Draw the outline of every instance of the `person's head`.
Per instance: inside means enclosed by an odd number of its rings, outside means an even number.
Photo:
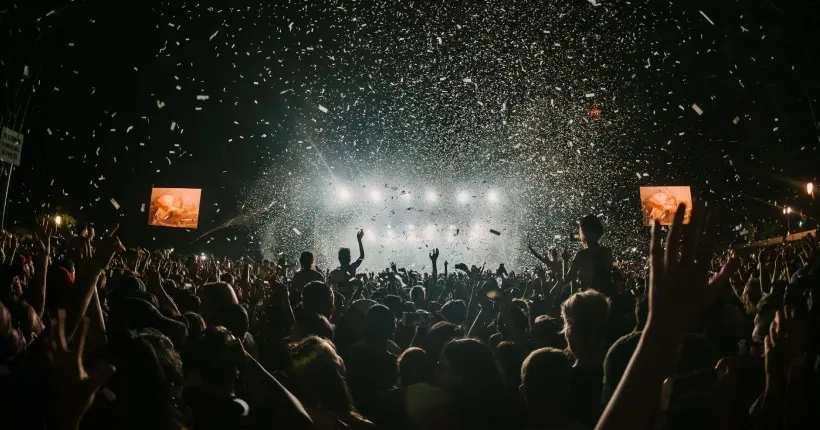
[[[606,340],[609,317],[609,302],[606,296],[596,290],[588,290],[571,295],[561,306],[561,314],[564,325],[564,334],[571,352],[578,360],[597,359],[603,360],[606,352]]]
[[[386,342],[392,338],[395,327],[395,320],[391,311],[385,305],[373,305],[367,312],[365,320],[365,330],[364,334],[366,342],[379,343]]]
[[[221,326],[212,326],[207,328],[197,337],[187,344],[184,353],[184,358],[186,379],[200,382],[211,390],[224,393],[231,393],[234,387],[234,383],[237,376],[237,368],[245,361],[245,353],[240,341],[227,329]]]
[[[355,413],[355,411],[346,381],[346,371],[344,363],[337,353],[333,344],[328,340],[313,336],[291,345],[289,349],[293,372],[299,387],[298,393],[300,400],[310,407],[319,407],[326,410],[344,414]]]
[[[317,281],[307,283],[302,292],[302,305],[305,311],[319,314],[327,317],[331,317],[334,301],[333,293],[328,285],[323,282]]]
[[[184,313],[184,317],[186,321],[188,328],[188,338],[193,339],[197,338],[206,328],[206,324],[203,318],[199,314],[195,312],[190,311]]]
[[[447,321],[456,324],[462,324],[466,321],[467,308],[466,303],[462,300],[450,300],[442,307],[440,313]]]
[[[450,395],[463,426],[470,428],[476,424],[492,418],[500,418],[504,416],[500,411],[506,411],[509,405],[506,403],[507,393],[493,354],[489,346],[475,339],[462,339],[452,341],[445,346],[436,367],[436,375],[442,388]]]
[[[426,293],[424,288],[420,286],[414,286],[410,291],[411,302],[417,303],[424,302],[426,298]]]
[[[305,251],[300,254],[299,260],[301,268],[304,270],[313,268],[315,261],[313,253],[309,251]]]
[[[222,308],[215,316],[212,325],[225,327],[238,339],[244,339],[245,336],[249,329],[249,319],[246,309],[241,305],[235,304]]]
[[[594,215],[590,214],[583,217],[579,223],[581,239],[587,245],[593,244],[591,245],[597,244],[604,233],[604,228],[600,220]]]
[[[783,309],[783,294],[775,292],[763,295],[757,304],[752,337],[755,342],[763,342],[767,334],[768,336],[770,326],[774,319],[777,311]]]
[[[351,250],[348,248],[341,248],[338,252],[338,259],[339,261],[341,266],[344,267],[349,265],[351,261]]]
[[[400,380],[401,386],[407,386],[428,381],[432,377],[434,369],[434,364],[427,353],[422,348],[413,347],[405,350],[399,358],[398,362],[399,366]]]
[[[520,374],[521,384],[519,390],[527,405],[527,409],[531,413],[547,412],[558,413],[565,411],[568,406],[569,393],[571,385],[572,366],[570,361],[563,351],[553,348],[540,348],[529,354],[522,364]]]
[[[199,290],[199,294],[201,301],[201,313],[206,322],[210,324],[210,320],[215,316],[220,309],[234,304],[238,304],[238,299],[232,286],[223,282],[217,283],[209,283],[202,286]]]
[[[494,352],[497,363],[503,378],[508,387],[514,390],[520,385],[520,373],[523,361],[527,356],[528,351],[518,344],[508,341],[503,341],[496,347]]]
[[[457,324],[446,322],[438,322],[432,326],[428,332],[423,344],[423,348],[428,354],[433,362],[437,362],[445,345],[452,340],[461,337],[462,333]]]
[[[234,276],[230,273],[223,273],[220,277],[220,282],[226,283],[232,285],[236,282],[235,281]]]
[[[562,349],[566,348],[566,340],[561,333],[562,326],[560,321],[547,315],[540,315],[535,320],[530,331],[530,339],[534,348],[538,348],[549,347],[558,349]]]
[[[529,321],[526,312],[526,304],[522,301],[518,300],[514,300],[510,309],[510,318],[509,320],[513,326],[508,326],[499,315],[497,319],[497,324],[499,332],[502,334],[503,338],[508,340],[514,338],[514,333],[526,333],[529,327]]]
[[[137,333],[138,337],[145,340],[151,345],[164,372],[169,383],[171,383],[178,392],[182,389],[183,379],[182,361],[179,355],[170,339],[156,329],[151,328],[138,331]]]
[[[119,420],[123,428],[149,428],[162,429],[181,428],[183,417],[174,398],[179,392],[179,387],[174,386],[166,371],[173,372],[179,369],[172,349],[168,349],[168,339],[161,340],[161,335],[129,331],[114,330],[108,334],[108,359],[110,364],[116,367],[116,371],[110,379],[108,387],[116,397],[111,419]]]

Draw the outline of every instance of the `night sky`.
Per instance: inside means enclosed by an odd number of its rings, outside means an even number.
[[[26,133],[21,168],[13,172],[7,220],[25,225],[36,215],[64,212],[105,227],[120,222],[122,236],[130,245],[177,246],[185,251],[265,254],[300,251],[319,235],[338,246],[326,230],[313,231],[317,216],[353,241],[353,228],[365,227],[356,216],[375,221],[392,213],[356,205],[338,213],[327,201],[343,186],[358,196],[380,186],[387,207],[401,193],[436,187],[446,193],[467,185],[479,198],[492,186],[508,198],[500,214],[466,208],[464,218],[504,226],[521,241],[528,232],[549,246],[584,213],[602,214],[616,250],[645,243],[636,191],[640,185],[689,185],[719,213],[723,241],[739,240],[735,227],[748,221],[762,226],[785,222],[778,206],[791,205],[811,216],[806,227],[817,227],[818,203],[805,194],[805,181],[818,179],[820,106],[820,1],[631,2],[547,1],[356,2],[352,1],[108,2],[91,0],[70,2],[24,2],[0,7],[4,122]],[[141,210],[153,186],[203,188],[199,231],[151,228]],[[238,216],[234,224],[187,246],[204,232]],[[417,210],[418,217],[444,216],[442,212]]]

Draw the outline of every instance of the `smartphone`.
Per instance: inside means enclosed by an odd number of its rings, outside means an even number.
[[[664,411],[669,411],[685,409],[695,406],[709,400],[718,383],[718,375],[716,369],[708,369],[668,378],[664,382],[662,387],[660,407]]]

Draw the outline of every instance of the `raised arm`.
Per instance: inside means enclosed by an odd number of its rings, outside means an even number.
[[[79,272],[74,286],[65,294],[66,316],[66,335],[72,338],[82,318],[86,313],[97,283],[100,273],[108,267],[115,254],[125,250],[117,237],[113,236],[116,230],[115,228],[102,242],[98,247],[96,254],[88,259]],[[86,255],[90,255],[91,251],[90,241],[85,240]]]
[[[365,257],[365,253],[363,245],[362,240],[364,236],[364,232],[363,230],[359,230],[357,234],[357,238],[359,250],[359,256],[358,261],[363,261]]]
[[[37,313],[38,317],[42,318],[45,309],[46,287],[46,282],[51,249],[50,246],[50,241],[53,231],[53,227],[47,219],[42,219],[39,223],[38,227],[34,233],[35,265],[35,270],[32,284],[26,293],[26,299]]]
[[[691,327],[698,313],[708,305],[709,290],[708,273],[709,256],[712,252],[712,246],[710,242],[698,247],[704,225],[708,226],[708,218],[704,212],[704,205],[699,203],[693,208],[690,225],[683,226],[685,204],[679,206],[667,238],[665,249],[661,246],[660,224],[655,220],[652,230],[650,249],[649,314],[645,330],[620,382],[595,429],[636,429],[647,428],[657,405],[663,382],[667,377],[672,375],[677,365],[678,351],[686,331]],[[683,239],[681,258],[677,258],[681,239]],[[706,233],[703,240],[710,240],[715,235]]]
[[[432,264],[432,281],[431,288],[433,292],[437,291],[437,277],[438,273],[437,268],[437,260],[439,256],[439,251],[437,247],[433,252],[428,255],[430,259]]]

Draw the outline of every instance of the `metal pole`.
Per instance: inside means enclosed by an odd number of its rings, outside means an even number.
[[[11,176],[13,169],[13,164],[9,163],[9,167],[7,173],[7,181],[4,196],[2,214],[2,219],[0,219],[0,228],[5,228],[5,220],[7,204],[10,186]]]

